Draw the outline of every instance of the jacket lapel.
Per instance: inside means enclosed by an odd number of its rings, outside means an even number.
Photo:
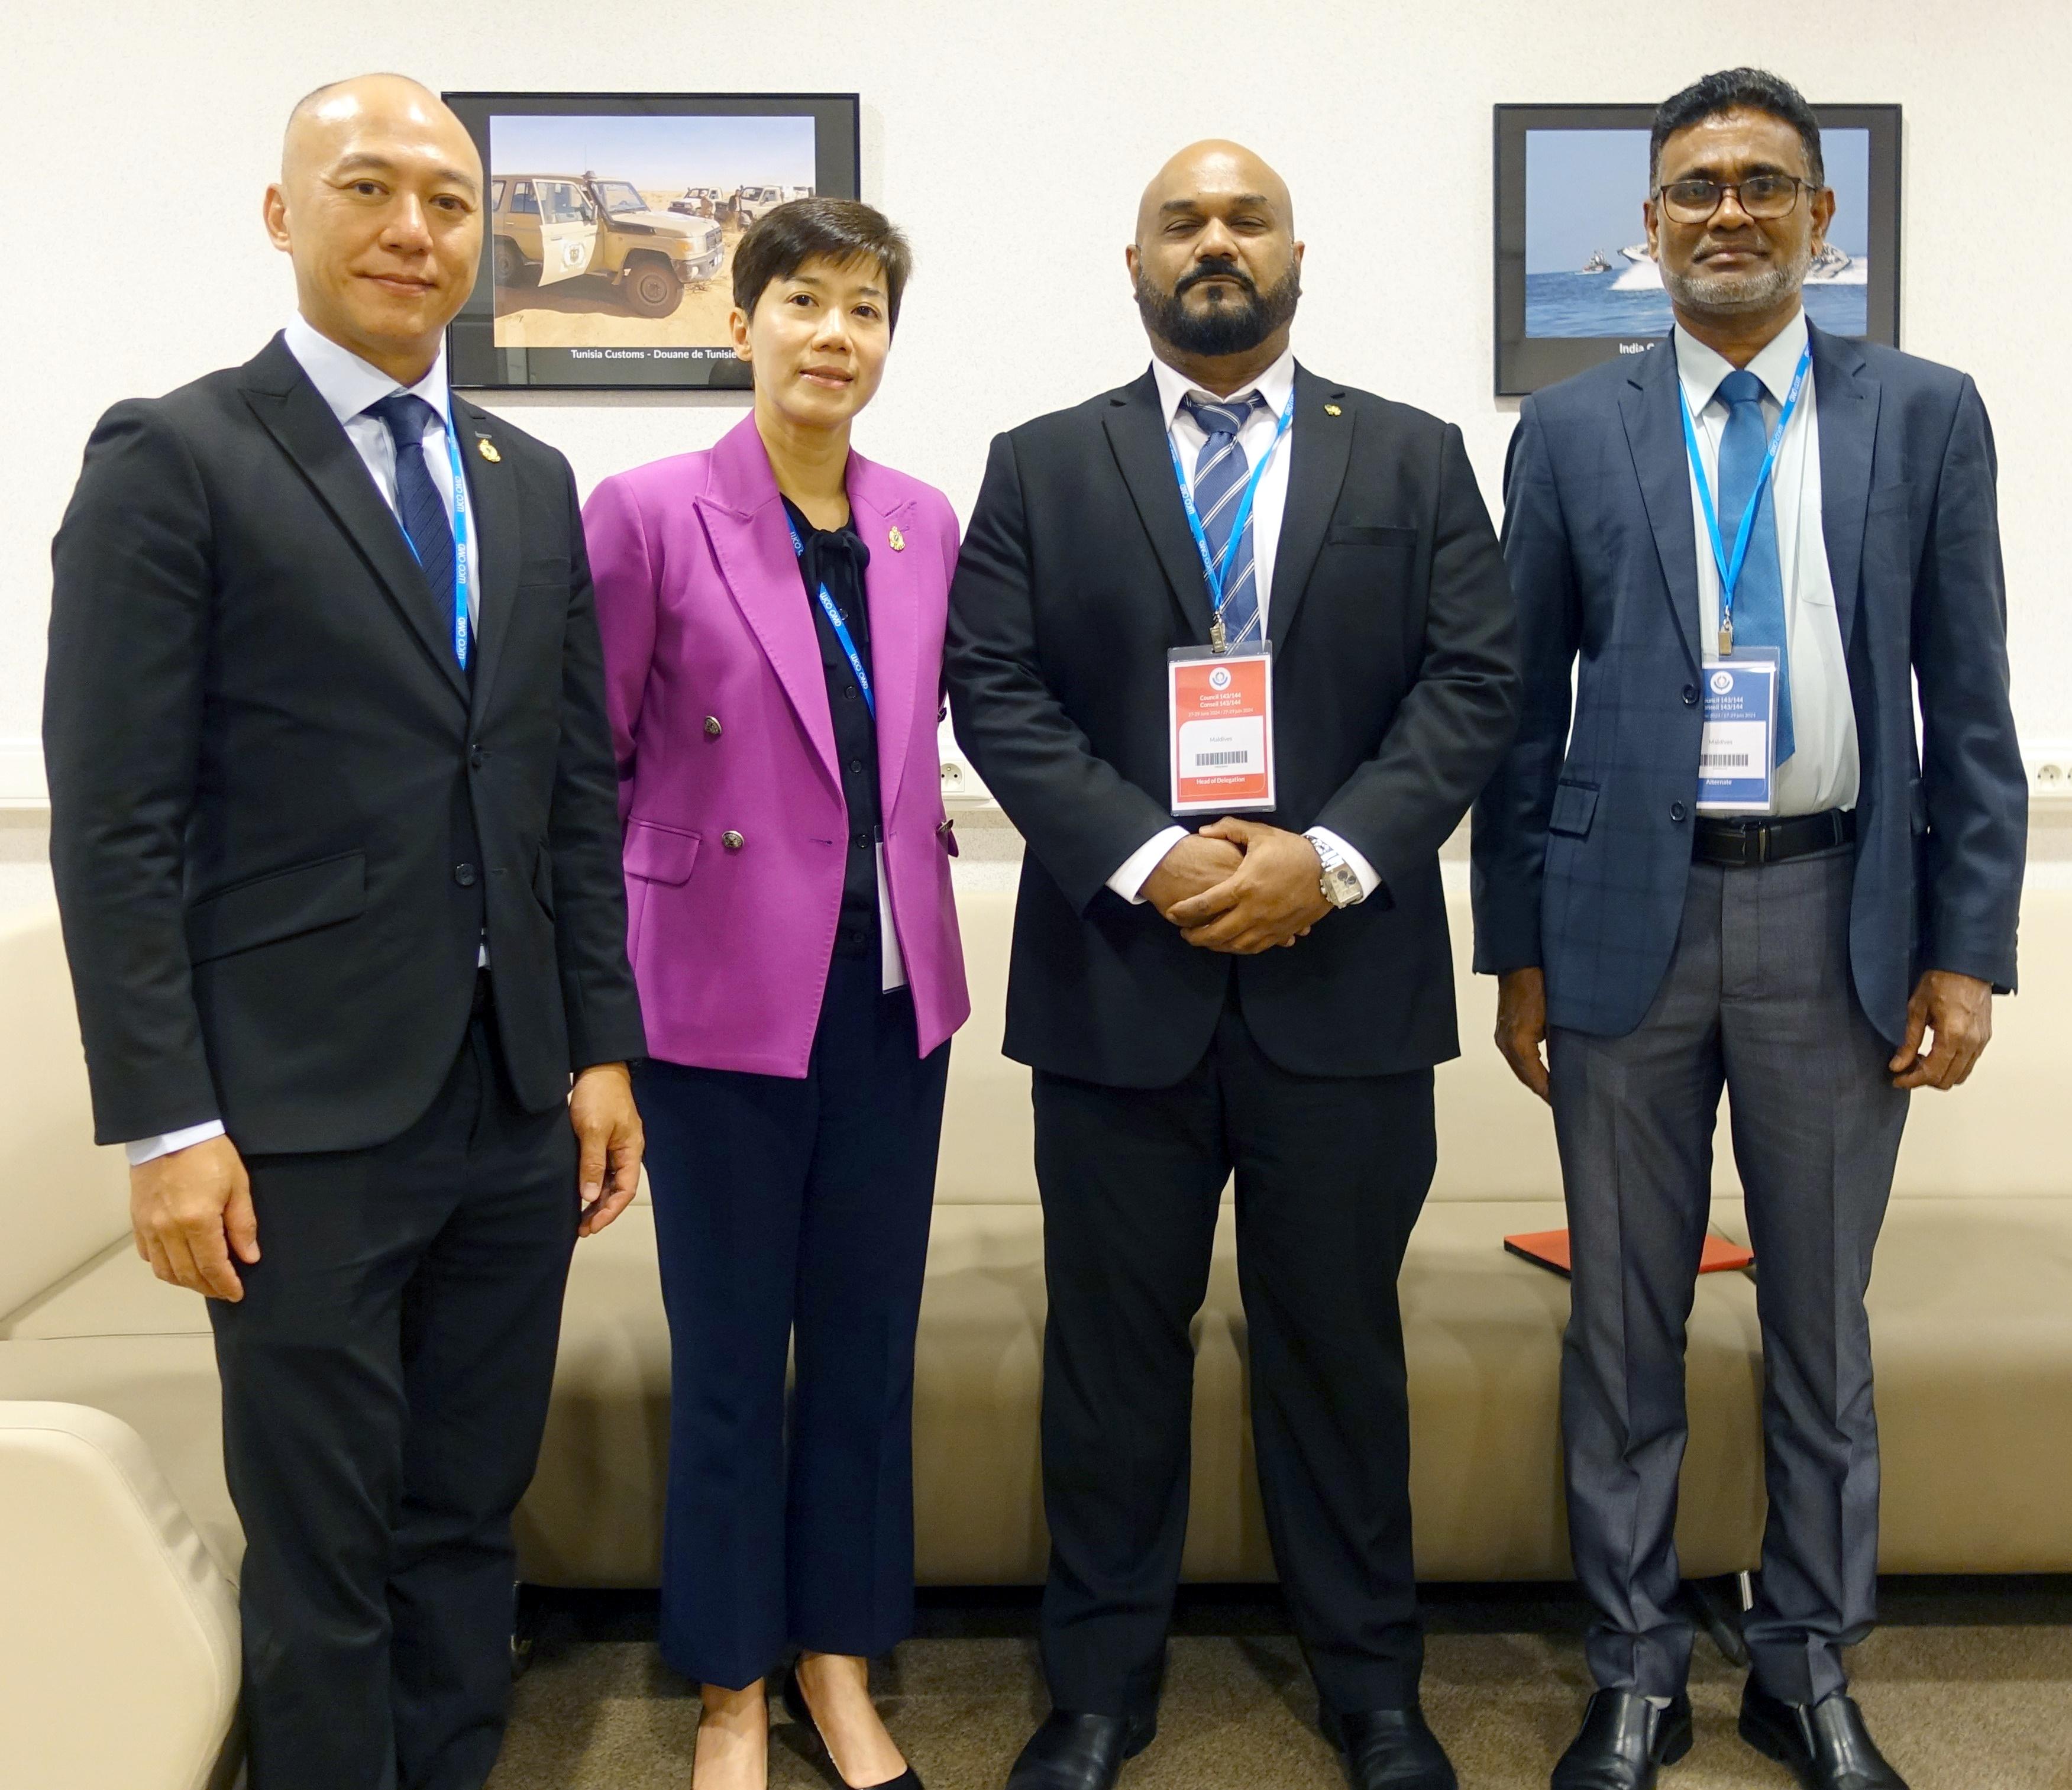
[[[496,419],[487,412],[455,398],[453,405],[456,440],[470,496],[479,570],[471,713],[478,718],[485,714],[512,621],[520,553],[520,521],[512,467],[500,454],[492,461],[482,450],[483,442],[495,446]]]
[[[1815,358],[1814,392],[1819,434],[1823,533],[1838,611],[1838,622],[1845,651],[1851,640],[1858,611],[1863,550],[1882,389],[1855,344],[1809,325]]]
[[[915,569],[921,561],[911,502],[879,491],[874,465],[853,455],[849,470],[849,489],[855,529],[870,554],[864,576],[875,705],[874,724],[879,763],[881,814],[889,819],[898,796],[906,764],[917,693],[919,612]],[[905,546],[895,551],[890,542],[896,528]]]
[[[773,475],[751,415],[736,426],[713,451],[714,477],[709,492],[695,499],[722,576],[738,607],[760,645],[813,747],[830,785],[839,793],[841,785],[823,661]]]
[[[1200,559],[1186,520],[1174,471],[1170,443],[1154,378],[1149,368],[1139,380],[1112,394],[1104,420],[1112,452],[1193,640],[1207,644],[1212,616]]]
[[[1695,673],[1703,660],[1691,478],[1679,411],[1680,401],[1674,351],[1667,339],[1649,351],[1630,370],[1620,401],[1622,421],[1675,619]]]
[[[464,704],[469,698],[467,679],[453,656],[449,617],[440,615],[400,525],[339,423],[278,335],[245,368],[245,396],[254,414],[302,473],[373,571],[385,592]]]
[[[1324,411],[1325,402],[1345,397],[1344,389],[1328,386],[1297,364],[1295,388],[1295,414],[1285,450],[1290,453],[1286,502],[1268,595],[1268,632],[1276,649],[1284,645],[1334,515],[1347,471],[1355,421],[1352,410],[1342,404],[1335,418]]]

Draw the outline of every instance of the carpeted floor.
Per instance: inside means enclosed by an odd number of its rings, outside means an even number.
[[[1854,1656],[1855,1686],[1875,1734],[1914,1790],[2072,1790],[2072,1580],[1897,1582],[1885,1591],[1883,1626]],[[696,1696],[656,1655],[651,1601],[592,1596],[549,1600],[532,1668],[519,1685],[507,1747],[491,1790],[687,1790],[696,1718]],[[1157,1741],[1124,1772],[1124,1790],[1339,1790],[1342,1776],[1314,1725],[1314,1697],[1277,1599],[1248,1590],[1190,1595],[1177,1623]],[[1431,1597],[1424,1706],[1469,1790],[1541,1790],[1589,1693],[1579,1644],[1581,1607],[1559,1590],[1449,1586]],[[874,1680],[890,1726],[930,1790],[999,1790],[1018,1748],[1046,1706],[1033,1645],[1033,1605],[937,1596],[924,1604],[921,1635],[878,1667]],[[1665,1790],[1790,1790],[1790,1776],[1748,1750],[1733,1731],[1741,1676],[1701,1636],[1692,1672],[1698,1736],[1692,1755],[1663,1777]],[[780,1720],[773,1726],[772,1790],[818,1790],[829,1783],[798,1751],[796,1731]]]

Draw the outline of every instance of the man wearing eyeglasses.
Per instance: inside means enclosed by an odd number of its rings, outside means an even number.
[[[1848,1694],[1843,1652],[1873,1621],[1879,1474],[1864,1293],[1912,1088],[1963,1082],[1990,1038],[1992,994],[2012,990],[2026,791],[2010,710],[1992,438],[1977,390],[1963,374],[1809,325],[1800,290],[1834,214],[1815,117],[1796,89],[1770,74],[1741,68],[1705,77],[1657,111],[1645,221],[1676,321],[1671,339],[1526,400],[1507,467],[1505,548],[1519,608],[1526,714],[1518,740],[1474,813],[1476,968],[1501,977],[1496,1042],[1521,1080],[1553,1105],[1575,1261],[1562,1397],[1572,1553],[1597,1613],[1586,1651],[1597,1686],[1577,1739],[1552,1773],[1555,1790],[1642,1790],[1692,1742],[1686,1679],[1692,1642],[1672,1532],[1685,1426],[1682,1352],[1708,1210],[1713,1131],[1722,1088],[1729,1089],[1765,1350],[1767,1515],[1739,1733],[1816,1790],[1904,1790]]]

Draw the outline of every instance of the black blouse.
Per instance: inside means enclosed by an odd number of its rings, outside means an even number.
[[[876,692],[863,577],[870,552],[851,525],[833,530],[816,530],[787,498],[784,506],[806,549],[799,561],[804,593],[819,640],[847,819],[843,886],[835,949],[843,956],[876,956],[881,948],[875,846],[881,836],[882,820],[874,722],[850,663],[816,595],[823,582],[842,617]]]

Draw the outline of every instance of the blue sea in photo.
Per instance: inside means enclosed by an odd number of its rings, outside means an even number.
[[[1526,333],[1528,337],[1634,338],[1667,334],[1672,320],[1667,295],[1658,284],[1633,290],[1617,288],[1613,274],[1547,271],[1527,275]],[[1867,332],[1867,285],[1808,283],[1802,290],[1806,312],[1812,321],[1833,334],[1861,336]]]

